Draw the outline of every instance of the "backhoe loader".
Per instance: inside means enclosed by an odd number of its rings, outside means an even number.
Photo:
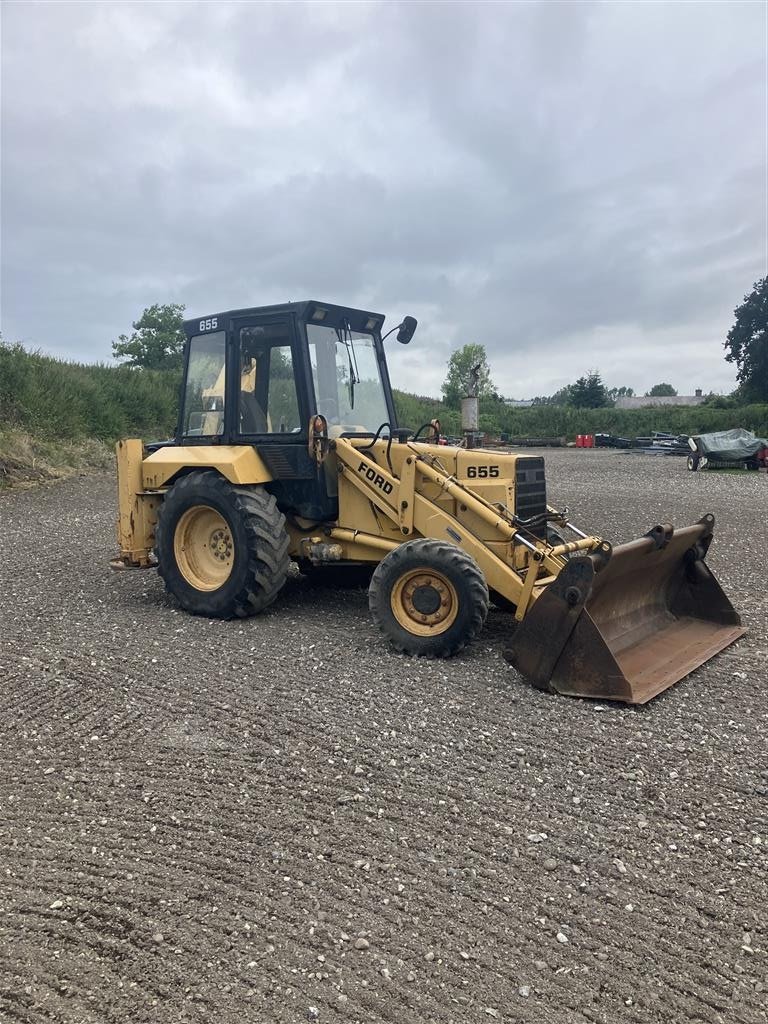
[[[480,633],[491,601],[512,611],[507,660],[538,688],[566,694],[643,704],[708,660],[743,634],[739,617],[704,561],[715,530],[712,514],[681,530],[660,524],[639,539],[615,548],[604,538],[584,532],[548,502],[542,457],[440,445],[437,421],[413,431],[398,427],[383,344],[391,334],[408,344],[417,325],[410,316],[383,335],[383,315],[314,301],[228,311],[188,322],[178,426],[173,440],[144,445],[135,439],[118,442],[119,553],[113,568],[157,567],[168,591],[186,611],[208,617],[233,618],[256,614],[272,603],[285,583],[291,559],[305,572],[324,571],[330,578],[353,566],[370,568],[369,606],[373,619],[400,653],[438,657],[452,656]]]

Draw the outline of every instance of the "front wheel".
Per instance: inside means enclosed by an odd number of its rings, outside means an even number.
[[[260,612],[274,600],[285,582],[289,564],[288,541],[284,516],[279,511],[274,497],[260,487],[234,487],[216,472],[195,470],[177,481],[167,493],[159,512],[155,541],[158,569],[167,589],[186,611],[214,618],[244,617]]]
[[[374,621],[389,638],[397,650],[407,654],[431,657],[450,657],[465,647],[480,631],[488,614],[489,592],[483,573],[473,558],[457,546],[433,540],[413,540],[394,549],[377,565],[369,589],[369,606]]]

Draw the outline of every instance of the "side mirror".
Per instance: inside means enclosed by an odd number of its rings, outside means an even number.
[[[411,341],[417,326],[417,320],[411,316],[406,316],[399,328],[397,336],[398,343],[407,344]]]

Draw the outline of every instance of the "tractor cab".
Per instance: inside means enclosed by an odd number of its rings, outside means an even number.
[[[395,412],[382,342],[383,315],[312,301],[239,310],[184,322],[187,339],[183,396],[176,435],[176,444],[245,443],[280,446],[307,443],[308,422],[316,413],[325,417],[330,435],[374,433],[384,424],[395,427]]]
[[[274,475],[274,489],[282,503],[302,516],[326,518],[337,513],[336,482],[319,473],[308,453],[308,427],[317,415],[323,416],[329,437],[388,435],[396,428],[396,417],[382,340],[383,315],[315,301],[307,301],[231,311],[184,322],[186,343],[183,388],[175,445],[254,445]],[[409,317],[399,326],[398,341],[408,343],[417,323]]]

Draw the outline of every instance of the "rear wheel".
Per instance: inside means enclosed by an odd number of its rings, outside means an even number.
[[[489,592],[482,572],[472,557],[456,546],[433,540],[415,540],[404,544],[393,550],[380,562],[373,575],[369,591],[369,606],[374,621],[390,639],[397,650],[405,653],[430,657],[448,657],[458,652],[475,637],[482,627],[488,612]]]
[[[288,566],[288,538],[283,515],[279,511],[274,497],[260,487],[234,487],[216,473],[195,471],[180,479],[167,493],[159,512],[155,543],[159,571],[167,589],[187,611],[216,618],[245,617],[259,612],[272,603],[285,582]]]

